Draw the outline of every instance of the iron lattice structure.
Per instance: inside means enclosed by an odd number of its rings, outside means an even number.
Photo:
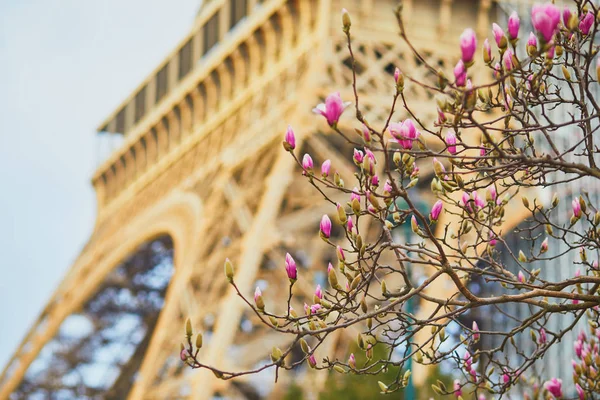
[[[374,124],[386,117],[393,88],[392,74],[396,65],[423,81],[431,79],[399,37],[394,13],[395,0],[212,0],[203,5],[189,34],[97,130],[102,142],[120,143],[99,166],[92,179],[97,195],[97,220],[91,238],[0,376],[0,399],[51,398],[209,399],[218,394],[228,398],[278,398],[284,385],[273,386],[271,373],[230,383],[217,380],[210,372],[185,369],[178,356],[185,318],[189,317],[206,336],[202,357],[226,369],[240,370],[263,362],[273,345],[283,346],[286,338],[264,331],[227,284],[221,265],[227,256],[236,264],[236,284],[248,295],[257,283],[263,288],[268,305],[284,304],[282,261],[287,250],[299,261],[301,275],[313,276],[315,284],[325,280],[326,261],[335,257],[318,238],[316,227],[321,214],[332,211],[319,202],[320,197],[299,176],[299,170],[280,146],[288,122],[298,133],[300,154],[308,150],[318,162],[330,157],[334,167],[348,183],[352,180],[351,147],[327,132],[324,122],[310,114],[311,107],[332,91],[340,90],[344,99],[352,99],[352,74],[339,14],[343,6],[352,14],[358,88],[365,117]],[[466,26],[475,27],[480,37],[487,36],[495,4],[490,0],[404,0],[404,16],[410,36],[431,63],[449,71],[454,66],[459,35]],[[407,82],[410,103],[424,121],[436,113],[430,95]],[[347,338],[356,338],[356,332],[349,329],[330,336],[322,353],[345,352]],[[294,373],[315,393],[323,386],[326,374],[310,374],[301,368]],[[315,287],[302,278],[294,287],[297,308],[311,296]],[[421,304],[420,312],[430,312],[433,305]],[[424,380],[424,372],[415,371],[415,380]],[[430,290],[445,290],[438,282]],[[407,117],[398,111],[394,118]]]

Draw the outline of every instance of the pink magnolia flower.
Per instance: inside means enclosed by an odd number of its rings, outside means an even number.
[[[371,133],[367,126],[364,124],[363,123],[362,128],[363,138],[366,143],[369,143],[371,140]]]
[[[548,248],[548,238],[545,238],[543,242],[541,244],[540,249],[540,253],[544,253],[547,252]]]
[[[518,15],[516,11],[512,11],[514,12],[510,15],[508,22],[508,33],[510,38],[515,40],[518,36],[518,34],[520,26],[520,20]]]
[[[455,80],[456,85],[460,87],[465,86],[467,76],[466,69],[464,62],[462,60],[459,60],[454,69],[454,72]]]
[[[477,41],[475,33],[472,29],[468,28],[463,31],[460,37],[460,44],[462,55],[462,60],[464,63],[468,63],[472,61],[477,45]]]
[[[473,321],[472,327],[473,335],[473,339],[477,342],[480,338],[479,328],[477,322],[475,321]]]
[[[379,185],[379,179],[377,175],[373,175],[373,177],[371,179],[371,185],[375,187],[378,187]]]
[[[575,386],[578,396],[579,400],[585,400],[585,393],[584,391],[579,384],[576,383]]]
[[[499,79],[502,74],[502,68],[499,62],[494,65],[493,71],[494,72],[492,72],[495,79]]]
[[[397,84],[400,77],[400,71],[398,67],[396,67],[394,73],[394,80],[396,84]]]
[[[386,181],[383,187],[384,192],[391,193],[393,189],[389,180],[386,180]]]
[[[537,38],[533,32],[530,32],[530,34],[527,42],[527,46],[531,46],[537,48]]]
[[[352,217],[350,216],[348,217],[347,226],[347,230],[350,232],[352,232],[354,226],[353,224]]]
[[[341,96],[339,92],[335,92],[326,97],[325,103],[321,103],[314,108],[313,113],[320,114],[325,117],[329,125],[333,127],[337,125],[340,117],[344,111],[351,103],[342,101]]]
[[[302,164],[303,170],[304,168],[303,174],[306,174],[307,172],[311,172],[311,171],[313,167],[313,161],[310,155],[309,154],[305,154],[303,157]]]
[[[461,396],[462,396],[462,392],[460,382],[458,379],[456,379],[453,384],[454,394],[457,398]]]
[[[589,10],[585,16],[584,16],[579,25],[580,30],[583,35],[587,35],[590,31],[591,27],[592,27],[595,20],[595,18],[594,14],[590,11]]]
[[[308,362],[310,367],[313,368],[315,368],[317,364],[316,359],[314,355],[315,354],[311,354],[308,358]]]
[[[449,130],[446,135],[445,140],[445,141],[447,145],[448,152],[454,155],[457,152],[456,147],[457,139],[456,135],[453,130]]]
[[[526,280],[524,275],[521,270],[520,272],[519,270],[518,275],[518,281],[522,283],[525,283],[525,279]]]
[[[544,388],[550,392],[555,398],[559,398],[563,396],[562,389],[562,380],[556,378],[552,378],[551,380],[544,383]]]
[[[513,58],[514,54],[511,49],[507,49],[503,55],[503,59],[502,59],[504,67],[506,71],[509,71],[513,69]]]
[[[497,192],[495,187],[492,183],[487,189],[489,196],[493,203],[496,200],[497,196]]]
[[[362,164],[362,163],[364,159],[364,154],[361,150],[355,149],[354,150],[353,159],[355,163],[355,164],[359,165]]]
[[[187,353],[186,349],[182,349],[180,353],[180,359],[185,362],[187,359]]]
[[[493,22],[492,29],[493,35],[498,47],[502,48],[506,47],[506,39],[505,34],[501,27],[497,24]]]
[[[467,371],[471,369],[472,363],[472,357],[469,351],[466,351],[463,357],[464,363],[465,361],[465,366]]]
[[[306,315],[309,316],[310,314],[310,308],[307,303],[304,303],[304,310]]]
[[[331,161],[328,159],[323,162],[321,168],[321,173],[324,178],[328,176],[330,171],[331,165]]]
[[[538,341],[540,345],[542,345],[546,344],[547,340],[547,336],[546,332],[544,328],[541,328],[539,332],[539,337]]]
[[[430,215],[431,220],[433,221],[437,221],[440,215],[443,208],[443,204],[442,200],[438,200],[434,205],[432,208]]]
[[[597,270],[598,268],[598,260],[594,260],[592,263],[592,268]],[[600,333],[600,330],[599,331]]]
[[[355,200],[361,201],[360,200],[360,190],[356,187],[354,187],[351,193],[351,194],[350,198],[351,202]]]
[[[489,63],[491,60],[491,47],[489,41],[490,40],[486,38],[483,45],[483,54],[484,62]]]
[[[336,248],[337,255],[339,260],[341,261],[345,261],[345,255],[344,251],[342,247],[338,245]]]
[[[296,141],[294,132],[290,124],[288,127],[285,136],[284,143],[284,147],[289,151],[294,150],[296,146]]]
[[[319,304],[314,304],[310,306],[311,315],[312,314],[316,314],[321,310],[322,306]]]
[[[502,377],[503,379],[504,384],[508,384],[510,381],[510,376],[509,374],[505,372]]]
[[[488,238],[488,242],[490,246],[496,246],[497,242],[497,240],[496,236],[493,232],[489,232]]]
[[[561,15],[560,11],[557,6],[551,3],[547,3],[543,4],[537,4],[532,7],[532,16],[531,18],[533,27],[544,40],[547,43],[551,42],[554,35],[557,30]]]
[[[331,221],[328,216],[325,213],[322,217],[320,224],[320,232],[325,238],[329,238],[331,234],[331,230],[332,226]]]
[[[353,353],[351,353],[348,360],[348,364],[351,368],[356,369],[356,361],[355,357]]]
[[[413,145],[413,141],[417,140],[419,133],[414,123],[411,119],[407,119],[402,122],[396,123],[390,123],[389,130],[391,134],[401,146],[403,148],[407,150],[412,149]]]
[[[254,296],[254,300],[256,305],[258,309],[263,310],[264,310],[265,307],[264,302],[262,298],[262,293],[259,287],[257,286],[255,290]]]
[[[563,10],[563,23],[565,27],[569,25],[568,24],[572,14],[570,9],[569,8],[565,6]]]
[[[582,340],[576,340],[574,344],[574,349],[577,356],[577,357],[581,359],[582,356],[583,344]]]
[[[437,108],[438,118],[437,123],[441,125],[442,124],[445,122],[446,122],[446,117],[443,111],[439,108]]]
[[[315,290],[315,297],[316,295],[319,299],[323,299],[323,289],[321,289],[321,285],[317,285],[317,288]]]
[[[574,197],[576,198],[572,200],[572,205],[573,213],[576,218],[580,218],[581,216],[581,207],[580,202],[578,197]]]
[[[288,253],[286,253],[285,260],[285,267],[287,275],[289,279],[295,281],[297,278],[297,268],[296,263],[292,256]]]

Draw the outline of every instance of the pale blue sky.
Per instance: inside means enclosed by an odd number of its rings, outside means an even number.
[[[95,197],[90,182],[96,161],[95,128],[140,82],[163,58],[191,27],[201,0],[0,0],[0,322],[0,370],[4,366],[88,238],[95,218]]]

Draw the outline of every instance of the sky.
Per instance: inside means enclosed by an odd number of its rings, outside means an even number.
[[[96,213],[94,193],[90,180],[98,161],[95,129],[156,66],[190,29],[201,0],[0,0],[0,327],[0,371],[6,363],[41,311],[91,233]]]

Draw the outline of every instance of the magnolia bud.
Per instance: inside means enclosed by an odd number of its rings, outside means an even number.
[[[277,347],[273,347],[271,355],[271,359],[273,362],[277,362],[282,358],[283,354],[281,350]]]
[[[192,326],[191,324],[191,320],[188,318],[186,322],[186,335],[188,338],[189,340],[193,334]]]
[[[552,206],[555,207],[559,204],[559,198],[556,192],[553,196],[552,201]]]
[[[572,80],[571,79],[571,76],[569,71],[568,70],[566,66],[562,65],[562,71],[564,78],[568,81]]]
[[[300,342],[301,348],[304,353],[306,354],[310,352],[310,349],[306,341],[302,338],[301,337]]]
[[[196,338],[196,348],[199,349],[202,347],[203,343],[203,337],[201,333],[198,333],[197,337]]]
[[[387,293],[387,289],[386,285],[385,280],[382,280],[381,283],[381,290],[382,294],[386,295],[385,294]]]
[[[521,197],[523,205],[527,208],[529,208],[529,203],[528,199],[524,196]]]
[[[527,262],[527,258],[523,252],[522,250],[519,250],[518,258],[520,262]]]
[[[388,391],[388,386],[383,383],[384,382],[378,381],[378,384],[380,388],[382,393],[387,393]]]
[[[344,8],[343,10],[342,8],[342,20],[344,32],[348,32],[351,26],[351,19],[348,11]]]
[[[227,278],[227,280],[231,283],[233,283],[234,271],[233,266],[229,259],[227,257],[224,266],[225,274]]]
[[[347,222],[347,215],[344,208],[338,203],[336,207],[337,207],[338,218],[341,223],[343,224]]]

